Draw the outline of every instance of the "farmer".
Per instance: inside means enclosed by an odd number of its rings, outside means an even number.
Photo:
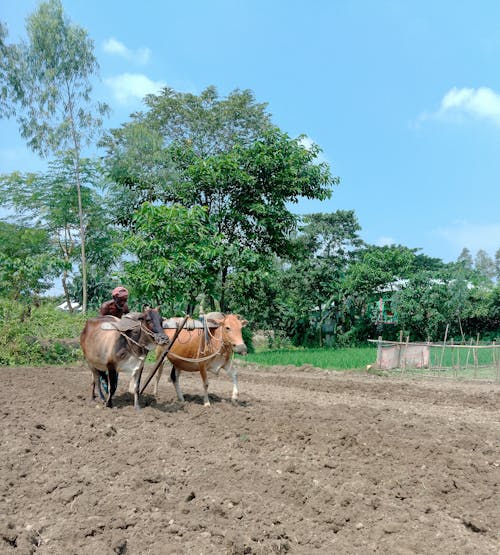
[[[129,293],[127,289],[123,286],[119,286],[112,290],[112,299],[105,302],[101,305],[100,310],[100,316],[111,315],[120,318],[125,314],[129,313],[129,310],[127,302]]]
[[[100,315],[102,316],[111,315],[120,318],[125,314],[129,313],[129,310],[127,302],[129,293],[127,289],[121,285],[112,290],[112,299],[103,303],[100,308]],[[98,371],[102,390],[104,390],[107,395],[108,392],[108,379],[107,372]],[[104,399],[101,391],[99,391],[100,396]]]

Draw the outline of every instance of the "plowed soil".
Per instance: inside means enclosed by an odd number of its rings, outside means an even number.
[[[231,385],[227,376],[210,377],[211,407],[203,407],[199,376],[182,374],[181,383],[187,402],[179,403],[165,372],[157,399],[146,389],[140,412],[134,410],[126,376],[121,376],[113,410],[88,401],[91,373],[84,365],[70,368],[0,368],[1,445],[0,450],[0,553],[5,554],[89,555],[114,554],[239,554],[247,553],[348,554],[500,554],[500,383],[409,380],[364,374],[329,372],[312,369],[240,367],[240,402],[230,403]]]

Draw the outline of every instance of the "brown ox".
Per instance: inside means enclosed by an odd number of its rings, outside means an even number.
[[[233,385],[232,399],[236,401],[238,396],[237,369],[232,367],[232,356],[233,352],[244,355],[248,352],[242,337],[242,328],[247,324],[247,320],[241,320],[238,315],[232,314],[210,313],[205,316],[208,327],[195,329],[182,329],[166,356],[172,364],[171,378],[174,384],[179,401],[185,401],[179,385],[179,376],[181,371],[194,372],[200,372],[204,388],[204,405],[209,406],[207,370],[217,374],[222,367],[232,379]],[[158,391],[158,384],[162,371],[160,366],[156,377],[155,396]],[[160,346],[156,351],[157,361],[162,354],[165,348]],[[166,329],[171,340],[175,332],[175,329]]]
[[[112,407],[112,398],[116,390],[118,375],[121,371],[132,372],[132,376],[134,403],[135,408],[139,410],[139,390],[142,371],[147,353],[159,344],[166,344],[169,340],[162,326],[162,319],[157,309],[148,308],[141,313],[131,313],[120,319],[113,316],[96,317],[88,320],[80,336],[80,342],[82,350],[93,375],[91,400],[95,400],[95,390],[97,384],[99,395],[104,399],[100,384],[100,377],[107,378],[107,396],[105,401],[106,407]]]

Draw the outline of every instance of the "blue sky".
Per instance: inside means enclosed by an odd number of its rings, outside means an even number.
[[[292,136],[305,134],[323,149],[323,156],[341,181],[328,202],[304,201],[292,208],[295,213],[330,212],[340,209],[354,209],[361,225],[363,239],[372,244],[402,244],[447,261],[455,260],[464,246],[474,254],[481,248],[494,255],[500,244],[500,2],[494,0],[464,1],[432,0],[300,0],[145,0],[138,2],[123,0],[62,0],[69,19],[85,28],[95,43],[95,51],[101,67],[101,80],[94,85],[94,98],[108,102],[113,111],[105,127],[115,127],[126,121],[130,113],[141,108],[141,97],[166,85],[183,92],[200,93],[206,86],[215,85],[222,97],[235,89],[252,89],[258,102],[266,102],[275,124]],[[44,162],[26,150],[14,121],[0,120],[0,173],[44,169]],[[0,0],[0,19],[8,25],[10,42],[23,38],[25,18],[39,3],[31,0]]]

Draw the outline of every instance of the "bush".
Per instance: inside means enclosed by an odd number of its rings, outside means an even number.
[[[87,317],[81,314],[72,314],[57,309],[55,299],[44,299],[41,304],[31,305],[0,298],[0,366],[34,365],[47,364],[67,364],[82,360],[82,356],[79,345],[79,336]]]

